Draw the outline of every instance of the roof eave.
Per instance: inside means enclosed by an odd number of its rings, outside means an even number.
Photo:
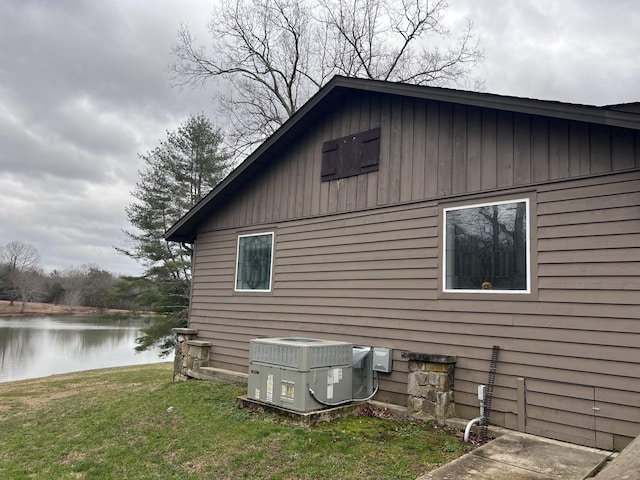
[[[505,111],[579,121],[640,130],[640,117],[634,113],[589,105],[574,104],[552,101],[500,95],[480,92],[433,87],[375,81],[363,79],[347,79],[352,88],[380,93],[386,93],[430,100],[501,110]]]

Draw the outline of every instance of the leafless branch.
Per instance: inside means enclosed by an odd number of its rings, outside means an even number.
[[[176,61],[171,67],[173,85],[201,86],[214,77],[224,78],[231,91],[218,94],[223,110],[229,118],[229,137],[234,140],[234,148],[247,150],[275,131],[318,89],[336,74],[426,85],[462,85],[471,80],[471,71],[482,59],[482,52],[470,20],[454,46],[445,44],[450,34],[443,21],[448,6],[445,0],[287,0],[223,0],[210,22],[211,44],[209,49],[198,43],[184,24],[177,32],[178,42],[174,48]]]

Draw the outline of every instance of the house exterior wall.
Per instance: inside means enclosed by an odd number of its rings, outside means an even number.
[[[266,169],[209,222],[209,228],[224,228],[358,210],[419,200],[444,198],[449,196],[523,186],[557,180],[625,170],[640,167],[640,133],[631,130],[432,101],[387,95],[368,95],[361,91],[327,117],[318,118],[316,127],[300,137],[300,141],[277,162]],[[377,127],[381,127],[380,170],[369,174],[320,183],[322,142]]]
[[[458,356],[454,398],[461,417],[477,416],[476,385],[486,382],[492,345],[501,346],[492,406],[492,423],[600,448],[619,447],[640,432],[640,207],[640,135],[626,130],[390,96],[359,94],[328,117],[318,119],[317,126],[201,226],[196,239],[189,327],[198,329],[198,338],[213,342],[211,360],[216,367],[247,371],[249,340],[261,336],[307,336],[394,348],[394,371],[381,379],[380,399],[405,404],[408,363],[400,355],[405,350]],[[524,295],[442,293],[442,209],[451,206],[528,197],[531,207],[532,292]],[[381,126],[380,171],[330,182],[320,182],[321,146],[324,141]],[[237,235],[274,231],[273,291],[266,293],[234,292]]]

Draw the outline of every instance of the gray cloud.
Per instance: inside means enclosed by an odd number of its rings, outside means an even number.
[[[131,194],[142,164],[137,155],[148,151],[192,113],[203,112],[219,123],[211,98],[214,85],[201,90],[171,89],[166,68],[172,61],[171,49],[180,23],[187,23],[199,38],[205,42],[212,4],[210,0],[99,1],[95,0],[11,0],[0,2],[0,245],[15,240],[31,243],[41,254],[44,267],[49,271],[91,263],[117,273],[140,274],[140,265],[118,254],[112,246],[124,246],[123,229],[129,228],[124,209],[132,200]],[[487,92],[591,104],[621,103],[639,100],[640,14],[634,0],[607,2],[592,0],[533,1],[453,0],[447,18],[453,32],[460,29],[466,16],[472,18],[485,47],[486,59],[478,73],[486,79]]]
[[[0,245],[15,240],[31,243],[40,251],[45,269],[51,270],[91,263],[117,273],[141,273],[140,265],[116,253],[113,247],[124,244],[123,229],[129,228],[124,209],[132,200],[130,194],[142,164],[137,155],[152,149],[168,130],[173,130],[192,113],[203,111],[213,117],[210,93],[196,90],[182,91],[170,88],[167,72],[176,31],[183,20],[206,32],[206,23],[198,25],[209,14],[211,6],[209,1],[157,1],[151,2],[62,0],[58,2],[31,0],[0,3]]]
[[[457,0],[455,6],[468,11],[482,37],[486,52],[486,59],[479,72],[486,78],[486,91],[518,96],[597,105],[637,101],[637,90],[633,87],[640,79],[640,67],[637,63],[640,45],[637,33],[640,29],[640,13],[634,0],[618,0],[614,2],[603,2],[596,0],[577,0],[547,1],[525,0],[498,2],[487,0]]]

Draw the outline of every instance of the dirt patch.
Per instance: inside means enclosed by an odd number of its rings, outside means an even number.
[[[71,451],[66,455],[59,460],[58,464],[62,466],[74,465],[82,461],[87,457],[86,453],[81,452]]]
[[[196,458],[192,460],[188,461],[183,464],[184,471],[188,474],[194,474],[200,472],[209,466],[211,462],[209,457],[204,458]]]

